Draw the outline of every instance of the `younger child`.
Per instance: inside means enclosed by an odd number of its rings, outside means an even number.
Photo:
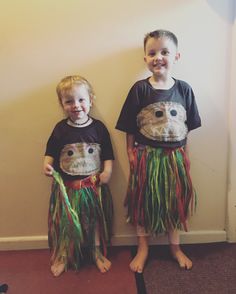
[[[49,211],[49,246],[52,252],[51,263],[52,261],[51,270],[54,276],[58,276],[65,270],[70,267],[77,269],[80,265],[82,260],[82,246],[89,248],[89,254],[97,266],[99,270],[103,273],[109,270],[111,263],[106,257],[106,246],[111,237],[112,217],[112,201],[107,184],[111,176],[114,156],[110,138],[108,131],[102,122],[88,115],[95,96],[93,89],[89,82],[83,77],[76,75],[63,78],[57,87],[57,92],[60,104],[66,116],[66,119],[61,120],[55,127],[47,143],[44,161],[44,173],[48,176],[54,176]]]
[[[144,41],[144,60],[148,68],[152,73],[152,77],[136,82],[130,90],[119,117],[116,128],[126,133],[127,145],[127,152],[130,165],[130,179],[125,203],[128,208],[128,221],[137,227],[138,247],[137,253],[130,265],[131,270],[135,272],[142,272],[148,255],[148,233],[156,235],[167,231],[172,256],[179,263],[180,267],[188,269],[192,268],[192,261],[184,254],[179,245],[179,229],[187,230],[187,218],[189,205],[193,210],[195,194],[193,189],[189,172],[189,161],[187,151],[187,138],[188,132],[201,126],[201,122],[198,112],[193,91],[187,83],[173,78],[171,74],[173,66],[180,57],[177,38],[173,33],[165,30],[159,30],[146,34]]]

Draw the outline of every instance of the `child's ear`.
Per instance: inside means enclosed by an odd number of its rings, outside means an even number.
[[[175,62],[177,62],[180,58],[180,53],[178,51],[175,56]]]

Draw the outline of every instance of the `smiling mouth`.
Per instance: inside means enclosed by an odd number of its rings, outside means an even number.
[[[154,67],[160,68],[164,66],[164,64],[154,64]]]

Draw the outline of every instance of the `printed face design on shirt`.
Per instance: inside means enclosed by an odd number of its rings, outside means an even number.
[[[78,175],[90,175],[99,172],[101,166],[100,155],[101,149],[99,144],[95,143],[76,143],[70,144],[65,145],[61,152],[60,157],[60,169],[67,174],[75,176]]]
[[[157,141],[168,142],[172,142],[179,141],[185,139],[188,131],[187,127],[185,123],[186,119],[186,111],[182,105],[178,103],[174,102],[158,102],[151,104],[141,110],[137,117],[137,123],[141,134],[150,139]]]

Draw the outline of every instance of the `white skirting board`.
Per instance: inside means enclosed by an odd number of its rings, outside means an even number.
[[[222,230],[223,231],[210,230],[212,231],[190,231],[186,233],[184,232],[180,232],[180,243],[183,244],[193,244],[204,243],[223,242],[229,242],[229,240],[227,240],[227,236],[226,231]],[[137,243],[137,237],[135,236],[121,235],[119,236],[114,236],[113,239],[112,244],[115,245],[136,245]],[[157,237],[150,237],[149,242],[150,245],[159,245],[168,244],[168,239],[166,235],[161,235]]]
[[[48,240],[47,236],[42,235],[40,236],[26,236],[6,237],[0,237],[0,251],[7,250],[22,250],[37,249],[41,249],[48,248]]]
[[[44,249],[48,248],[47,236],[20,236],[16,237],[4,237],[0,238],[0,251],[9,250],[19,250],[40,249]],[[227,240],[227,236],[226,231],[222,230],[213,230],[209,231],[189,231],[188,233],[180,232],[181,239],[181,243],[184,244],[211,243],[214,242],[229,242],[232,240]],[[136,245],[137,239],[135,235],[114,235],[112,241],[112,246],[132,245]],[[166,236],[158,236],[158,238],[150,238],[150,245],[159,244],[167,244],[167,240]]]

